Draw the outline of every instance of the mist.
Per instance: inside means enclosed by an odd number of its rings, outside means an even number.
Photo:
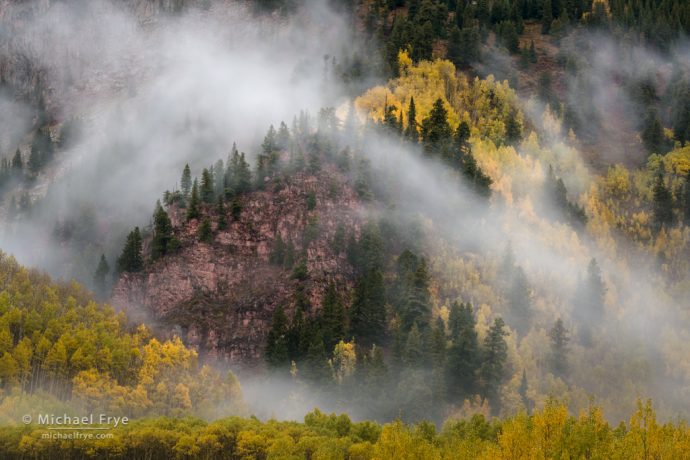
[[[352,36],[348,20],[317,1],[304,6],[301,14],[278,19],[257,16],[238,3],[213,4],[209,9],[192,9],[182,14],[142,19],[110,2],[58,3],[36,13],[36,19],[13,35],[9,42],[13,52],[29,54],[38,67],[45,69],[57,89],[46,103],[61,122],[78,116],[79,137],[55,159],[48,176],[39,177],[28,191],[35,204],[26,219],[7,222],[0,228],[1,247],[27,265],[39,267],[60,278],[74,277],[89,282],[101,251],[113,261],[129,228],[149,224],[155,201],[177,181],[186,162],[196,171],[226,155],[234,142],[252,159],[269,124],[289,123],[303,109],[315,114],[322,107],[348,105],[351,93],[332,73],[331,57],[345,55],[344,46],[366,49]],[[532,336],[545,332],[558,317],[574,332],[572,299],[592,257],[599,263],[607,289],[605,322],[586,319],[606,337],[587,350],[573,343],[576,368],[594,370],[572,378],[589,395],[616,383],[596,365],[609,349],[618,357],[626,347],[647,356],[647,379],[631,391],[661,402],[665,416],[687,415],[690,375],[673,371],[688,368],[687,304],[664,291],[668,281],[646,254],[620,237],[612,250],[584,231],[571,228],[541,192],[548,163],[540,161],[538,171],[524,178],[529,187],[525,195],[511,203],[499,192],[487,203],[439,162],[425,158],[421,150],[360,126],[362,138],[353,148],[371,162],[375,180],[389,189],[387,206],[368,210],[371,220],[386,214],[403,223],[425,222],[423,246],[432,260],[438,239],[451,246],[463,260],[477,261],[484,285],[496,282],[490,268],[510,242],[518,265],[524,269],[540,305]],[[587,51],[588,82],[569,75],[565,96],[583,126],[592,110],[601,118],[624,113],[624,122],[635,126],[642,121],[631,98],[618,84],[619,72],[631,79],[657,78],[663,83],[674,67],[688,65],[687,43],[679,46],[665,56],[641,47],[624,48],[610,37],[600,37],[605,45]],[[241,375],[246,399],[259,416],[298,419],[314,407],[350,411],[356,420],[372,414],[337,404],[330,393],[316,394],[284,376],[253,377]],[[540,145],[576,156],[571,171],[560,171],[574,199],[586,192],[592,180],[584,158],[563,132],[546,134],[543,105],[522,100],[522,109],[540,136]],[[31,125],[31,109],[0,94],[0,122],[5,132],[0,150],[9,157]],[[621,151],[619,138],[597,150],[600,162],[641,162],[642,152],[639,142]],[[73,221],[83,235],[76,247],[54,245],[56,229]],[[520,338],[511,335],[510,379],[532,365],[522,353]],[[464,291],[459,300],[472,302],[480,311],[491,299]],[[504,313],[502,302],[492,307],[491,316]],[[589,93],[586,103],[579,103],[583,85]],[[513,155],[529,156],[519,144]],[[615,414],[628,412],[628,407],[617,407]],[[674,337],[670,346],[658,338]],[[572,402],[572,407],[581,408],[583,400]]]

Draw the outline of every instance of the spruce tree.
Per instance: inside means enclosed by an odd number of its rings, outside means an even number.
[[[169,251],[169,245],[172,238],[172,223],[167,213],[161,205],[160,201],[157,201],[154,216],[154,231],[151,246],[151,258],[154,260],[166,255]]]
[[[224,200],[222,194],[219,194],[218,197],[217,207],[218,219],[218,230],[222,231],[227,229],[227,224],[226,209]]]
[[[370,223],[363,228],[361,238],[358,244],[357,270],[359,274],[355,285],[353,302],[351,308],[351,331],[359,343],[368,347],[374,344],[381,344],[385,336],[385,290],[383,274],[383,242],[378,229],[375,224]]]
[[[471,305],[454,302],[451,307],[449,319],[449,330],[452,343],[447,353],[446,364],[446,381],[447,393],[451,402],[460,402],[465,398],[474,394],[477,390],[477,372],[480,362],[480,353],[473,310]]]
[[[528,387],[528,382],[525,368],[523,371],[520,385],[518,389],[518,393],[520,396],[523,404],[528,415],[531,414],[533,404],[531,400],[527,395]]]
[[[331,375],[331,371],[324,345],[323,339],[321,334],[317,333],[310,343],[302,367],[303,372],[302,375],[309,381],[315,384],[326,384],[330,379]]]
[[[190,197],[189,202],[187,209],[187,220],[197,219],[200,215],[200,203],[198,183],[196,178],[195,178],[192,185]]]
[[[11,163],[12,173],[15,178],[21,178],[23,174],[23,163],[20,151],[21,150],[17,149],[12,159]]]
[[[448,113],[442,98],[439,98],[434,102],[433,107],[428,116],[422,123],[421,133],[426,153],[438,154],[443,153],[452,139],[453,133],[448,121]]]
[[[507,358],[507,345],[504,337],[508,334],[504,329],[505,324],[499,316],[494,321],[486,336],[484,343],[482,356],[483,360],[480,371],[482,383],[482,396],[490,401],[493,414],[499,413],[500,406],[499,391],[504,378],[504,368]]]
[[[690,226],[690,170],[686,173],[685,182],[683,187],[682,202],[683,210],[682,214],[685,225]]]
[[[429,276],[425,259],[421,259],[412,276],[411,285],[408,290],[407,297],[401,316],[403,330],[408,332],[414,323],[423,331],[427,329],[431,320],[431,302],[429,290]]]
[[[269,367],[276,369],[283,369],[288,367],[290,362],[287,345],[288,321],[282,305],[279,305],[274,311],[271,327],[268,334],[265,358]]]
[[[408,124],[405,133],[405,137],[410,141],[416,143],[418,142],[419,136],[416,117],[416,109],[414,99],[415,98],[411,96],[408,108],[407,117]]]
[[[339,341],[346,339],[346,313],[342,302],[335,288],[335,284],[330,283],[323,300],[322,313],[322,322],[323,338],[324,344],[327,350],[331,351]]]
[[[462,175],[469,183],[470,188],[481,197],[488,198],[491,196],[491,189],[490,187],[493,182],[491,178],[483,172],[477,163],[471,151],[469,151],[463,155],[462,168]]]
[[[205,203],[209,204],[215,202],[215,193],[212,173],[208,169],[204,168],[202,172],[202,176],[200,190],[201,200]]]
[[[185,199],[189,198],[190,193],[192,185],[191,170],[188,164],[185,164],[182,174],[180,182],[181,189],[183,196]]]
[[[653,188],[653,215],[654,229],[657,231],[664,227],[672,226],[675,220],[673,209],[673,197],[671,192],[665,183],[663,175],[660,171],[657,175],[655,184]]]
[[[558,318],[550,332],[551,346],[551,354],[550,359],[551,369],[554,375],[562,378],[566,377],[568,369],[567,355],[569,338],[567,329],[565,327],[562,320]]]
[[[95,272],[94,275],[94,285],[97,293],[101,298],[106,297],[107,285],[107,277],[110,271],[110,267],[104,254],[102,254]]]
[[[512,324],[519,335],[524,336],[528,331],[530,327],[532,315],[532,296],[530,286],[523,269],[517,266],[512,277],[512,282],[508,297],[509,310],[509,314]]]
[[[119,272],[137,272],[143,269],[142,244],[142,239],[139,227],[135,227],[133,231],[128,234],[125,245],[121,254],[117,261],[117,267]]]
[[[199,241],[207,243],[211,243],[213,241],[213,237],[210,218],[204,217],[202,220],[198,230],[198,237]]]
[[[553,21],[552,2],[551,0],[544,0],[542,6],[542,21],[541,34],[548,34],[550,31],[551,25]]]

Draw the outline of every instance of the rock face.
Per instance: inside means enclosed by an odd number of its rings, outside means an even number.
[[[344,246],[334,251],[333,241],[339,226],[349,235],[358,235],[361,222],[361,210],[357,197],[344,176],[333,167],[328,166],[315,175],[298,173],[285,180],[266,182],[265,190],[248,193],[241,197],[243,209],[239,218],[234,221],[228,210],[228,229],[217,231],[218,216],[214,205],[203,211],[213,221],[214,237],[212,244],[197,241],[198,220],[186,221],[184,209],[171,207],[168,211],[182,246],[178,252],[148,264],[143,272],[124,274],[114,288],[112,304],[128,312],[135,319],[142,314],[150,315],[147,319],[160,334],[180,334],[187,343],[197,347],[201,354],[237,365],[254,366],[263,364],[262,356],[274,309],[282,303],[290,317],[294,309],[294,296],[298,280],[292,279],[292,269],[269,263],[271,252],[278,234],[286,242],[291,241],[295,247],[295,260],[305,259],[309,274],[303,285],[312,305],[312,315],[320,309],[321,300],[329,283],[333,281],[347,295],[352,285],[352,268],[347,261]],[[316,198],[316,204],[311,211],[308,204],[310,195]],[[317,235],[305,245],[306,233]]]

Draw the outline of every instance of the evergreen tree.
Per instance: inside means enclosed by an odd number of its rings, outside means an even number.
[[[324,345],[323,339],[320,333],[314,337],[309,345],[302,367],[304,377],[309,381],[315,384],[323,384],[329,382],[331,375],[331,371]]]
[[[592,258],[588,266],[586,279],[579,283],[574,304],[574,310],[573,315],[578,323],[578,329],[580,342],[587,346],[591,341],[592,329],[603,321],[605,312],[604,307],[604,299],[606,291],[606,287],[601,275],[600,269],[597,263],[596,259]]]
[[[185,199],[189,198],[189,193],[190,195],[192,185],[191,170],[188,164],[185,164],[182,174],[180,182],[181,189],[183,196]]]
[[[139,271],[143,268],[142,245],[142,239],[139,227],[135,227],[133,231],[128,234],[125,245],[121,254],[117,261],[117,267],[119,272],[135,272]]]
[[[211,243],[213,241],[213,237],[210,218],[204,217],[202,220],[198,230],[198,237],[199,241],[207,243]]]
[[[650,108],[647,113],[643,122],[643,126],[641,136],[644,146],[648,153],[652,154],[653,153],[661,154],[666,153],[665,139],[662,126],[657,112],[654,108]]]
[[[471,133],[469,125],[466,121],[461,121],[456,129],[454,138],[456,146],[460,153],[464,154],[470,151],[470,145],[469,141]]]
[[[448,122],[448,114],[442,98],[438,98],[434,103],[428,117],[423,120],[422,124],[421,133],[424,143],[425,151],[428,153],[440,154],[445,150],[452,139],[452,130]]]
[[[107,285],[107,277],[110,271],[110,267],[104,254],[102,254],[95,272],[94,275],[94,283],[95,289],[100,298],[106,297]]]
[[[385,306],[383,270],[383,243],[378,229],[375,224],[370,223],[363,228],[358,250],[358,255],[356,263],[359,274],[355,285],[353,302],[351,308],[351,331],[359,343],[367,347],[376,343],[380,344],[385,335]]]
[[[160,201],[157,201],[154,216],[154,232],[151,247],[151,258],[155,260],[165,255],[169,252],[169,245],[172,238],[172,223],[167,213],[161,205]]]
[[[472,306],[454,302],[451,308],[449,319],[449,327],[452,343],[447,354],[446,369],[447,393],[451,402],[459,402],[475,393],[477,389],[477,372],[480,361],[478,340],[475,321]]]
[[[192,185],[190,197],[189,202],[187,209],[187,220],[197,219],[200,215],[200,203],[198,183],[195,177]]]
[[[408,125],[405,131],[405,137],[412,142],[417,143],[419,138],[416,116],[416,109],[414,99],[412,96],[409,103],[407,117]]]
[[[407,336],[404,352],[404,363],[411,368],[418,367],[424,364],[425,357],[424,355],[422,343],[422,336],[416,323],[414,323],[411,328]]]
[[[673,226],[675,219],[673,209],[673,197],[671,192],[665,183],[663,174],[659,171],[653,190],[653,219],[655,231],[659,231],[663,227]]]
[[[342,302],[338,295],[334,284],[330,283],[323,300],[322,315],[322,321],[323,341],[327,350],[332,350],[335,345],[341,340],[345,340],[346,328],[346,313]]]
[[[213,179],[213,175],[208,169],[204,168],[202,172],[202,177],[201,182],[200,193],[202,202],[207,203],[213,203],[215,200],[215,193]]]
[[[683,188],[682,202],[683,206],[683,213],[682,213],[685,225],[690,226],[690,171],[688,171],[685,178],[685,182]]]
[[[490,401],[493,413],[498,413],[500,408],[499,391],[504,378],[504,368],[507,358],[507,345],[504,337],[508,334],[504,329],[504,321],[498,316],[489,330],[485,339],[483,349],[483,360],[480,371],[482,383],[482,396]]]
[[[551,346],[551,355],[550,357],[551,369],[554,375],[562,378],[566,377],[568,369],[567,357],[569,337],[568,336],[568,332],[564,325],[562,320],[559,318],[555,323],[550,332]]]
[[[512,110],[507,118],[506,125],[506,141],[511,144],[518,142],[522,136],[522,128],[518,122],[515,114]]]
[[[423,258],[417,265],[412,277],[411,284],[408,289],[406,301],[401,315],[403,331],[409,331],[413,324],[416,324],[420,330],[425,331],[428,327],[431,320],[431,302],[429,290],[429,277],[426,262]]]
[[[287,368],[290,362],[287,345],[288,321],[282,305],[280,305],[274,310],[272,324],[268,334],[265,358],[269,367],[280,369]]]
[[[528,415],[531,413],[533,405],[531,399],[527,396],[528,386],[528,382],[525,368],[523,371],[520,385],[518,389],[518,393]]]
[[[218,194],[217,212],[218,214],[218,230],[222,231],[227,229],[226,207],[224,201],[222,194]]]
[[[524,271],[521,267],[517,267],[512,277],[512,284],[508,296],[509,310],[511,321],[519,335],[524,336],[528,331],[530,326],[532,315],[532,297],[530,285],[525,275]]]
[[[553,21],[552,2],[551,0],[543,0],[542,9],[542,21],[541,34],[548,34],[550,31],[551,25]]]
[[[12,159],[11,166],[13,172],[14,178],[21,178],[23,174],[23,163],[20,151],[21,150],[17,149]]]
[[[463,155],[462,174],[464,178],[468,181],[471,189],[481,197],[488,198],[491,196],[491,189],[490,187],[493,182],[491,178],[482,171],[471,152],[468,152]]]

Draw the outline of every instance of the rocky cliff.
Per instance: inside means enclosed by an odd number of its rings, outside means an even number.
[[[149,264],[142,273],[124,273],[114,288],[112,302],[117,307],[125,309],[130,315],[145,314],[153,316],[155,327],[161,334],[178,334],[208,357],[235,364],[259,365],[274,310],[278,305],[284,305],[289,317],[293,311],[297,284],[302,282],[315,314],[319,309],[325,289],[332,280],[344,292],[352,287],[352,268],[348,263],[343,244],[333,244],[336,234],[357,236],[362,222],[362,207],[346,177],[331,166],[326,166],[316,174],[302,172],[266,183],[264,189],[241,196],[242,212],[234,221],[230,212],[225,216],[228,222],[227,230],[218,230],[218,214],[216,208],[210,206],[203,211],[213,222],[214,237],[210,244],[199,242],[197,238],[199,220],[186,221],[186,210],[173,207],[168,209],[174,228],[175,237],[181,241],[181,250]],[[285,243],[294,243],[296,264],[302,259],[306,261],[308,276],[304,282],[293,278],[291,268],[272,264],[269,258],[278,235]]]

